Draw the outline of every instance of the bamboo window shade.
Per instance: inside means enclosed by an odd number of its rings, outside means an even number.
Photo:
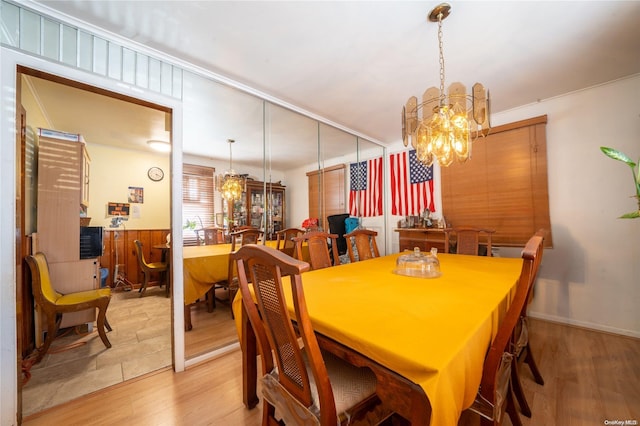
[[[549,233],[545,240],[545,247],[552,247],[548,194],[546,145],[546,125],[547,119],[546,115],[493,128],[487,137],[477,139],[473,145],[472,158],[464,164],[457,164],[441,169],[443,213],[449,226],[472,226],[492,229],[496,231],[492,238],[494,245],[507,246],[523,246],[538,229],[543,228]]]
[[[214,178],[215,169],[210,167],[187,164],[183,164],[183,194],[182,198],[183,206],[183,220],[196,220],[196,229],[210,227],[214,226],[215,209]],[[197,244],[197,236],[191,229],[183,229],[183,235],[184,245],[193,245]]]

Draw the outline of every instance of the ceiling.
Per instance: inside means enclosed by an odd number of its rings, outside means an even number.
[[[98,1],[38,1],[42,5],[237,81],[388,145],[401,139],[400,111],[409,96],[420,96],[426,88],[439,85],[437,24],[427,21],[426,16],[438,2],[407,1],[298,1]],[[480,81],[490,90],[493,113],[557,96],[640,72],[640,1],[464,1],[451,1],[451,14],[444,22],[444,50],[447,84],[458,80],[469,87]]]

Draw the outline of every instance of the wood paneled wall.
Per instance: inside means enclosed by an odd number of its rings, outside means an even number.
[[[134,242],[136,239],[141,241],[143,246],[143,251],[145,259],[148,263],[161,261],[162,251],[158,249],[154,249],[153,246],[166,244],[166,236],[170,233],[170,229],[138,230],[114,229],[105,228],[103,237],[104,249],[104,253],[99,259],[101,268],[108,268],[109,274],[107,281],[108,286],[113,287],[116,261],[116,246],[117,248],[117,263],[122,265],[120,270],[124,272],[128,280],[135,285],[139,285],[144,279],[142,271],[139,266],[136,254]],[[160,273],[154,273],[151,277],[151,282],[160,281]]]

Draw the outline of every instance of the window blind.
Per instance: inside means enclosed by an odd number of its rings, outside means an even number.
[[[183,190],[182,203],[184,226],[189,222],[195,222],[195,230],[208,227],[215,226],[215,198],[214,177],[215,169],[210,167],[196,165],[184,164],[183,169]],[[194,245],[198,244],[198,236],[195,231],[187,227],[183,228],[183,235],[184,245]],[[203,233],[201,232],[199,237],[203,238]]]
[[[545,242],[546,247],[552,247],[552,240],[549,211],[547,172],[546,141],[546,125],[547,119],[546,115],[493,128],[488,136],[476,140],[473,145],[472,158],[464,164],[455,164],[441,169],[443,213],[448,226],[473,226],[494,229],[493,243],[498,246],[522,246],[538,229],[543,228],[548,232]]]

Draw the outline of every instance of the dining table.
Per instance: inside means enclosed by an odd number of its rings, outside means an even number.
[[[456,425],[462,411],[473,404],[480,383],[485,355],[514,294],[522,266],[522,259],[448,254],[437,254],[442,274],[436,278],[424,278],[396,274],[396,262],[401,253],[302,273],[302,282],[309,315],[321,347],[356,365],[371,368],[378,380],[377,392],[384,404],[415,425]],[[242,298],[239,291],[233,304],[243,355],[243,397],[245,405],[250,409],[257,404],[257,352],[255,336],[242,307]],[[282,279],[290,313],[295,317],[288,280]]]

